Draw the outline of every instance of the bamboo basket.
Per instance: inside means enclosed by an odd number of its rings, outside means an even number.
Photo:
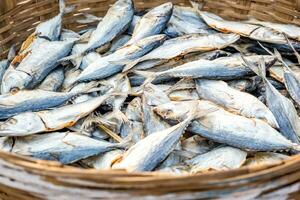
[[[90,169],[81,169],[62,165],[58,162],[38,160],[4,152],[0,152],[0,199],[22,200],[27,199],[135,199],[288,199],[300,199],[300,155],[295,156],[277,165],[262,166],[254,168],[243,167],[239,169],[228,171],[202,173],[204,174],[178,176],[164,173],[127,173],[123,171],[102,171]],[[12,44],[20,44],[34,29],[37,24],[57,14],[58,10],[57,0],[0,0],[0,53],[3,58]],[[300,25],[300,0],[200,0],[205,9],[219,14],[224,17],[234,19],[246,19],[249,15],[262,20],[275,21]],[[76,5],[76,10],[64,18],[64,27],[74,30],[83,29],[86,25],[78,24],[74,21],[82,17],[80,13],[85,12],[101,16],[105,14],[108,8],[114,1],[96,0],[68,0],[67,3]],[[134,5],[139,9],[149,8],[166,1],[143,1],[137,0]],[[175,0],[174,4],[186,5],[190,3],[185,0]]]

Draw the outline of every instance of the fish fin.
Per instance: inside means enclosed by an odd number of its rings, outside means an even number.
[[[126,65],[132,62],[132,60],[119,60],[117,61],[107,61],[111,64],[118,65]]]
[[[143,57],[140,58],[135,60],[127,64],[126,65],[123,69],[122,73],[123,72],[125,72],[130,70],[141,61]]]
[[[281,55],[277,49],[275,47],[274,50],[274,56],[286,67],[288,71],[292,72],[289,66],[288,65],[283,59]]]
[[[189,0],[189,1],[193,8],[197,10],[201,10],[203,7],[203,3],[200,3],[193,0]]]
[[[59,6],[60,14],[67,14],[72,12],[75,8],[75,6],[72,6],[66,7],[65,2],[64,0],[59,0]]]
[[[9,51],[8,56],[9,57],[7,57],[9,61],[13,60],[16,55],[16,52],[15,45],[16,44],[12,45]]]
[[[82,57],[83,57],[84,54],[82,53],[77,53],[79,54],[74,54],[63,58],[57,61],[59,63],[66,61],[75,60],[76,63],[76,60],[75,59]]]
[[[185,77],[187,78],[183,78],[177,82],[164,92],[168,95],[178,88],[182,82],[187,81],[185,80],[193,79],[189,77]]]
[[[258,71],[261,75],[261,77],[265,80],[267,80],[266,75],[266,69],[265,62],[262,56],[260,59],[259,67],[258,65]]]
[[[293,50],[295,55],[297,58],[299,65],[300,63],[300,55],[299,54],[294,47],[286,35],[284,34],[285,37],[288,43]]]
[[[253,72],[259,76],[261,76],[257,68],[258,67],[248,61],[241,53],[241,58],[242,58],[246,66],[250,68]]]
[[[266,52],[275,57],[287,68],[289,69],[289,67],[284,61],[282,58],[281,54],[280,54],[276,48],[272,49],[274,50],[274,53],[273,53],[268,49],[265,47],[258,41],[258,43]]]
[[[141,84],[140,88],[144,88],[145,85],[150,84],[158,75],[159,77],[159,73],[154,72],[144,71],[134,70],[136,71],[133,71],[135,74],[140,75],[146,78],[146,79],[142,85]]]
[[[103,19],[101,18],[96,16],[88,13],[82,13],[85,18],[83,19],[76,20],[76,22],[83,24],[90,23],[98,21],[100,21]]]
[[[269,54],[274,56],[274,55],[269,49],[264,46],[258,41],[257,42],[260,46],[261,47],[268,53],[269,53]]]
[[[300,149],[300,145],[295,143],[293,143],[292,149],[298,151],[299,153]]]

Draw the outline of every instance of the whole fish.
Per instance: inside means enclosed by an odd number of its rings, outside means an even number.
[[[49,91],[58,91],[61,87],[64,81],[64,71],[62,67],[59,67],[50,73],[42,82],[38,87],[38,89]]]
[[[135,43],[138,41],[147,37],[159,34],[164,30],[172,14],[173,6],[174,5],[170,2],[163,4],[156,7],[152,9],[147,13],[143,16],[141,18],[136,25],[132,34],[132,38],[126,43],[126,45],[130,45]]]
[[[192,114],[187,119],[180,123],[172,127],[153,133],[145,138],[141,140],[127,150],[124,154],[121,161],[113,165],[113,169],[125,169],[129,172],[147,171],[151,171],[162,161],[170,154],[177,144],[179,140],[185,129],[193,118]]]
[[[215,31],[208,26],[207,25],[201,18],[198,13],[194,8],[179,6],[174,6],[172,15],[170,19],[164,32],[170,37],[176,37],[181,36],[187,34],[192,34],[196,33],[203,34],[209,34],[216,33],[216,31]]]
[[[174,68],[164,71],[155,73],[151,76],[157,77],[162,76],[173,77],[177,77],[181,78],[183,77],[198,78],[217,79],[226,80],[230,80],[247,76],[254,74],[252,70],[244,64],[243,59],[239,56],[235,56],[233,57],[224,57],[216,59],[211,61],[202,59],[197,61],[190,62]],[[266,66],[270,67],[275,63],[276,59],[272,56],[263,56],[266,63]],[[244,57],[250,62],[253,63],[258,63],[261,57],[262,56],[255,55],[253,56],[248,56]],[[147,76],[147,73],[144,74]]]
[[[115,150],[108,151],[99,155],[82,160],[80,162],[92,168],[106,170],[111,169],[112,165],[120,158],[122,157],[123,151],[119,149],[115,149]]]
[[[256,152],[253,157],[248,158],[244,164],[246,166],[251,167],[265,165],[274,165],[282,163],[283,161],[284,160],[289,158],[289,156],[282,154],[270,152]]]
[[[299,41],[300,41],[300,29],[298,26],[290,24],[283,24],[271,22],[264,21],[260,21],[256,19],[252,18],[245,22],[253,24],[262,25],[262,26],[270,28],[284,34],[288,36],[288,38],[293,39]]]
[[[239,39],[239,36],[235,34],[226,34],[216,33],[218,34],[205,35],[203,36],[199,34],[191,34],[171,39],[166,41],[159,47],[142,57],[127,65],[122,71],[127,71],[134,67],[139,63],[147,61],[152,61],[156,62],[162,60],[169,60],[176,57],[185,55],[189,53],[196,52],[205,52],[224,48],[231,44],[235,42]],[[143,69],[143,70],[148,68],[143,67],[135,68],[136,69]],[[156,65],[151,65],[152,68]]]
[[[97,140],[75,133],[69,132],[55,132],[53,133],[47,133],[39,135],[35,135],[15,138],[14,144],[12,147],[11,152],[20,154],[22,155],[31,156],[35,158],[47,160],[52,160],[61,162],[63,164],[68,164],[73,163],[79,160],[83,159],[103,153],[109,151],[113,149],[120,148],[120,144],[106,142]]]
[[[219,31],[226,33],[234,33],[255,40],[278,44],[286,44],[287,42],[283,34],[274,30],[270,28],[260,26],[251,24],[248,24],[244,22],[232,21],[225,20],[215,14],[203,11],[200,11],[200,14],[203,20],[211,27]]]
[[[190,158],[192,158],[198,155],[203,154],[208,152],[217,146],[218,144],[212,142],[208,140],[197,135],[195,135],[191,137],[186,139],[181,142],[182,150],[183,152],[184,150],[186,155],[188,153]]]
[[[2,82],[1,91],[3,94],[7,93],[13,90],[25,89],[26,88],[31,89],[38,85],[48,74],[58,66],[58,60],[69,54],[75,41],[55,41],[53,42],[45,42],[41,44],[38,48],[33,49],[31,53],[23,59],[21,63],[15,68],[11,68],[5,72]]]
[[[198,112],[200,113],[207,112],[207,110],[217,110],[212,112],[201,118],[194,120],[187,130],[210,140],[242,149],[248,149],[258,151],[271,151],[278,150],[299,149],[299,145],[296,144],[287,139],[280,133],[265,122],[258,119],[251,119],[231,113],[212,103],[207,101],[202,100],[198,102]],[[185,101],[180,102],[172,102],[160,105],[154,108],[154,112],[163,118],[172,122],[176,122],[181,121],[186,118],[186,114],[189,110],[191,104],[194,105],[193,102]]]
[[[203,59],[209,60],[213,60],[218,58],[220,57],[224,57],[229,55],[230,54],[226,52],[221,50],[216,50],[212,51],[203,53],[200,52],[190,53],[186,55],[183,55],[181,59],[179,60],[178,61],[178,57],[168,60],[160,60],[148,61],[142,62],[135,66],[135,69],[149,69],[154,72],[163,71],[173,68],[192,61]]]
[[[212,150],[204,154],[197,156],[196,157],[192,159],[186,162],[192,166],[191,170],[191,173],[196,173],[211,170],[224,170],[235,169],[241,167],[246,160],[247,153],[246,152],[239,149],[227,146],[223,147],[220,147]]]
[[[74,8],[73,6],[67,7],[66,8],[64,0],[59,0],[59,14],[52,18],[48,20],[37,25],[35,32],[30,35],[22,44],[22,45],[18,54],[13,61],[13,63],[21,62],[27,55],[29,53],[33,50],[37,48],[43,43],[47,41],[58,41],[60,38],[62,26],[62,21],[63,15],[72,12]]]
[[[117,0],[109,9],[106,14],[97,26],[96,30],[93,32],[87,45],[83,51],[81,53],[89,52],[106,44],[113,40],[116,37],[124,32],[129,26],[132,20],[134,13],[133,3],[132,0]]]
[[[262,58],[258,68],[245,60],[246,64],[254,71],[259,75],[260,75],[264,82],[266,91],[265,95],[267,104],[269,108],[272,112],[275,117],[278,124],[280,132],[288,139],[295,143],[299,143],[300,129],[300,120],[297,114],[297,112],[291,100],[280,94],[276,89],[269,81],[266,77],[265,72],[265,66]]]
[[[5,119],[24,112],[31,111],[37,111],[51,108],[59,106],[63,104],[67,101],[76,96],[83,93],[88,93],[95,85],[94,83],[90,83],[85,86],[79,89],[68,92],[55,92],[38,89],[32,90],[21,90],[13,94],[11,93],[0,95],[0,119]]]
[[[208,100],[222,106],[228,110],[232,112],[237,113],[243,116],[250,118],[255,118],[260,119],[265,121],[269,124],[274,128],[279,128],[275,118],[270,110],[260,101],[254,96],[248,93],[237,90],[230,87],[226,82],[222,81],[199,79],[195,80],[195,81],[198,94],[200,98],[204,100]]]
[[[77,82],[79,82],[97,79],[101,79],[109,77],[121,71],[125,65],[117,62],[125,61],[137,59],[158,46],[166,39],[164,35],[158,35],[145,38],[131,45],[126,46],[105,57],[102,57],[96,60],[84,69],[77,79]]]
[[[8,119],[8,120],[0,123],[0,136],[20,136],[31,135],[37,133],[48,132],[58,130],[69,127],[73,126],[78,120],[86,116],[92,112],[100,106],[107,98],[111,96],[110,93],[102,96],[96,97],[90,100],[77,104],[63,106],[56,109],[36,112],[25,112]]]

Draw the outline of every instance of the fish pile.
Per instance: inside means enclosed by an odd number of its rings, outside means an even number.
[[[0,62],[1,93],[0,98],[0,150],[41,159],[57,161],[67,165],[85,168],[108,169],[124,169],[129,172],[141,172],[145,171],[170,172],[177,174],[202,173],[211,170],[229,170],[244,166],[277,165],[300,151],[300,120],[299,116],[300,100],[300,57],[298,53],[300,49],[300,26],[259,21],[254,19],[239,22],[226,20],[212,13],[202,11],[200,5],[192,1],[192,7],[177,6],[169,2],[144,11],[136,11],[132,0],[117,0],[109,9],[103,18],[86,14],[77,22],[89,25],[78,32],[61,28],[64,14],[72,12],[73,7],[66,7],[64,1],[59,0],[60,11],[58,15],[47,21],[40,23],[22,45],[18,52],[12,47],[6,60]]]

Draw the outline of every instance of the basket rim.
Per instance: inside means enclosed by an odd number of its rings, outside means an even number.
[[[257,167],[253,167],[243,166],[237,169],[217,171],[209,171],[204,173],[194,174],[180,174],[180,175],[169,172],[138,172],[130,173],[123,170],[111,170],[83,169],[71,166],[64,165],[58,162],[37,159],[26,156],[16,154],[11,152],[7,152],[0,150],[0,159],[14,165],[36,173],[51,175],[55,175],[60,174],[60,176],[69,177],[79,177],[78,175],[86,175],[90,178],[94,177],[96,181],[99,175],[102,177],[109,177],[141,178],[138,182],[182,180],[193,179],[203,183],[204,184],[222,183],[234,182],[238,183],[242,181],[249,181],[258,180],[262,177],[272,178],[281,176],[284,170],[286,169],[285,173],[295,171],[300,169],[300,154],[291,156],[291,157],[284,160],[280,163],[272,164],[273,165],[264,164]],[[14,13],[23,7],[23,5],[15,5],[17,6],[0,16],[0,22]],[[85,177],[80,176],[81,179]],[[222,178],[220,183],[220,176]],[[118,179],[114,180],[118,182]],[[136,179],[132,181],[137,181]]]
[[[268,179],[281,176],[283,173],[277,173],[291,168],[290,172],[295,171],[300,169],[300,154],[291,156],[279,163],[273,164],[264,164],[256,166],[245,166],[235,169],[217,171],[213,170],[202,173],[192,174],[177,174],[169,172],[128,172],[124,170],[108,169],[109,170],[95,169],[85,169],[72,166],[64,165],[57,161],[42,160],[10,152],[7,152],[0,150],[0,159],[5,161],[18,167],[20,167],[35,173],[45,173],[49,175],[57,175],[58,173],[62,176],[67,177],[78,177],[84,175],[92,176],[99,175],[107,177],[107,176],[118,177],[131,177],[129,178],[137,177],[144,178],[144,181],[159,181],[182,180],[189,178],[203,180],[206,184],[210,181],[216,181],[220,182],[219,177],[223,177],[222,180],[226,182],[230,181],[252,180],[256,179],[259,180],[261,176],[269,176]],[[288,172],[284,172],[286,175]]]

